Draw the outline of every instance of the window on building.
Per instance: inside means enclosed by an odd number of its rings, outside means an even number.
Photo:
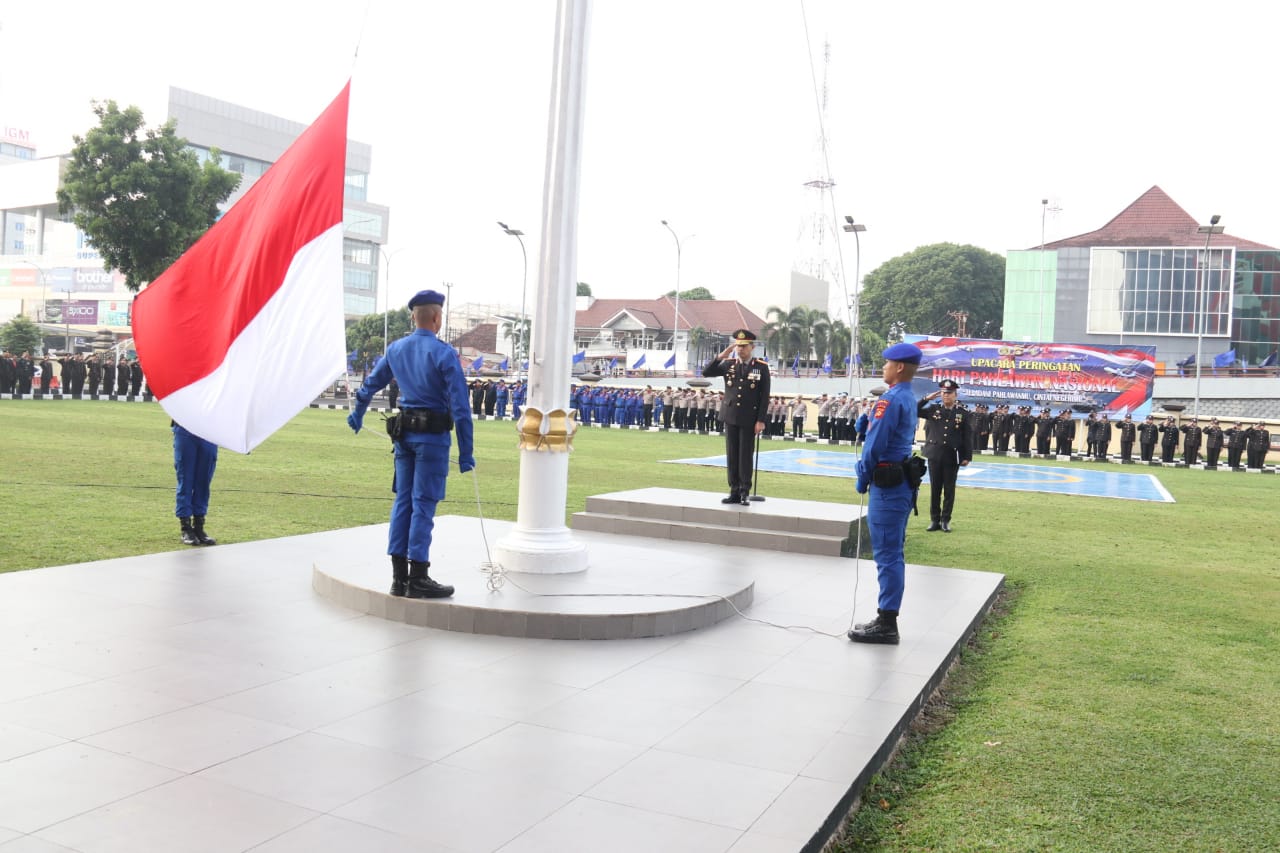
[[[373,244],[347,239],[344,242],[344,261],[369,266],[374,265],[374,253]]]
[[[368,176],[366,173],[349,171],[346,175],[345,180],[345,198],[358,201],[367,201],[367,188]]]
[[[1094,334],[1154,333],[1172,335],[1225,335],[1230,325],[1234,254],[1231,248],[1205,250],[1190,248],[1095,248],[1092,252],[1089,289],[1088,332]]]

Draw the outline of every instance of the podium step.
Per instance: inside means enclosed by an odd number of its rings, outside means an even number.
[[[721,504],[722,494],[663,488],[647,488],[588,497],[585,511],[573,514],[570,524],[574,529],[794,553],[831,556],[853,556],[857,538],[857,524],[863,509],[857,505],[774,498],[751,502],[749,506]]]

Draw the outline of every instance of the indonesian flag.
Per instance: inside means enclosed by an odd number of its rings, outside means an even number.
[[[246,454],[291,419],[344,371],[346,362],[343,291],[343,195],[350,81],[322,114],[217,223],[135,299],[133,312],[134,342],[150,388],[170,417],[190,431],[229,450]]]

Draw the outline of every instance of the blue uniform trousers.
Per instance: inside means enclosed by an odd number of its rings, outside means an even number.
[[[905,584],[905,560],[904,553],[906,529],[912,506],[912,492],[907,483],[887,488],[871,485],[870,502],[867,515],[874,558],[876,563],[880,590],[878,606],[881,610],[899,611]]]
[[[174,463],[177,483],[176,488],[175,515],[179,518],[207,515],[210,495],[210,488],[217,461],[217,445],[207,441],[189,432],[181,426],[175,424],[172,428],[174,439]]]
[[[396,491],[390,517],[388,554],[404,556],[413,561],[428,562],[437,504],[445,495],[450,445],[446,443],[410,443],[402,440],[395,442],[395,467]]]

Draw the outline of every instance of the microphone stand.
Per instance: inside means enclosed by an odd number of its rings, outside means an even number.
[[[760,435],[757,433],[755,437],[755,459],[753,467],[753,493],[749,498],[750,501],[757,502],[764,502],[766,499],[758,494],[759,459]]]

